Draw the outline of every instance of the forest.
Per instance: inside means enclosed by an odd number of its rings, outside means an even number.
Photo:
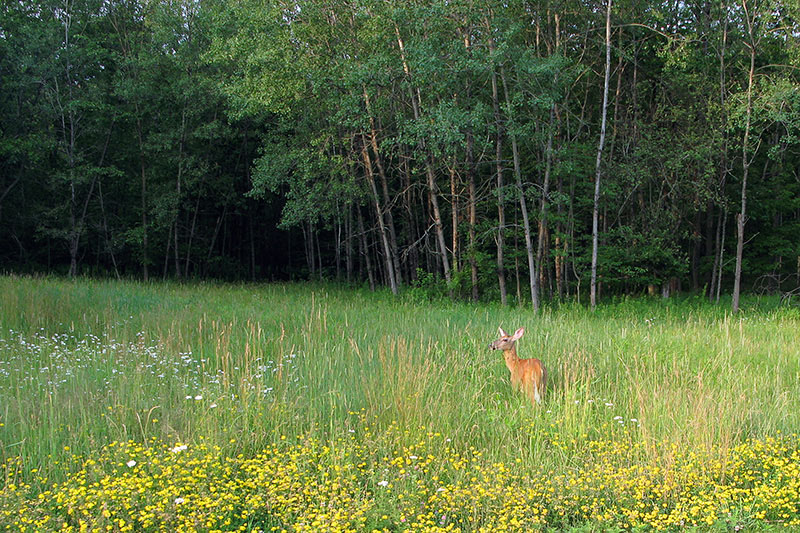
[[[143,279],[299,280],[326,279],[399,291],[413,286],[458,299],[532,305],[569,298],[587,302],[613,295],[696,293],[715,301],[730,293],[736,310],[740,292],[797,293],[800,286],[800,3],[796,0],[597,1],[593,0],[290,0],[0,0],[0,268],[4,272]]]

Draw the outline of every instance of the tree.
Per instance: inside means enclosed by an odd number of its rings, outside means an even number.
[[[602,109],[601,113],[601,123],[600,138],[597,152],[594,191],[592,222],[592,255],[590,301],[592,310],[596,308],[597,280],[597,262],[598,236],[599,230],[598,226],[600,191],[601,163],[606,131],[606,115],[608,103],[608,93],[611,64],[611,27],[610,23],[611,7],[611,0],[607,0],[605,43],[606,54]]]

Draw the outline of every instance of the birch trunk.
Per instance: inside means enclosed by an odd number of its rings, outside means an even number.
[[[371,193],[379,229],[384,250],[385,265],[388,281],[393,294],[397,294],[398,290],[392,258],[391,250],[387,233],[387,229],[384,220],[383,211],[375,182],[372,164],[368,149],[366,139],[362,144],[362,155],[364,163],[366,176]]]
[[[381,183],[381,187],[383,199],[385,222],[388,232],[389,243],[396,285],[401,285],[402,279],[399,252],[394,221],[390,207],[391,203],[388,187],[388,181],[384,167],[378,143],[377,128],[375,123],[375,119],[372,113],[370,98],[365,86],[362,86],[366,109],[369,117],[370,127],[370,143],[375,159],[375,163]]]
[[[738,312],[740,301],[741,275],[744,238],[744,231],[746,220],[747,190],[747,183],[751,161],[749,153],[749,141],[751,125],[752,105],[752,96],[754,80],[756,45],[754,34],[753,21],[749,12],[746,0],[742,0],[742,4],[745,14],[748,30],[750,54],[750,63],[748,77],[746,113],[742,148],[743,166],[740,212],[737,216],[737,237],[736,260],[732,301],[732,312]]]
[[[593,206],[592,231],[592,258],[591,269],[590,302],[592,311],[596,308],[597,292],[597,271],[599,206],[600,190],[601,165],[603,148],[606,134],[606,126],[611,55],[611,42],[610,19],[612,0],[608,0],[607,6],[605,39],[606,49],[606,58],[604,84],[601,126],[601,131],[596,160],[596,167]]]
[[[722,40],[719,53],[719,66],[720,74],[719,87],[720,93],[719,95],[722,113],[722,126],[721,130],[723,137],[721,160],[719,167],[720,177],[719,175],[718,189],[720,193],[724,192],[728,171],[728,138],[726,132],[727,128],[726,99],[725,54],[727,46],[727,36],[728,18],[724,0],[721,0],[721,6],[724,19],[722,29]],[[720,206],[716,233],[714,255],[714,262],[708,298],[710,302],[719,302],[719,292],[718,288],[721,284],[722,272],[722,260],[724,249],[724,225],[727,219],[727,207]],[[719,237],[722,231],[722,238]]]

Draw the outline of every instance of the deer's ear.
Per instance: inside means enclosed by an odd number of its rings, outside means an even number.
[[[512,340],[516,341],[524,335],[524,328],[519,328],[514,334],[512,338]]]
[[[507,336],[507,333],[501,328],[503,327],[498,327],[499,334],[502,338],[503,337]]]

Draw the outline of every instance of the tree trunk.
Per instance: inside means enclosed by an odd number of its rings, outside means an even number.
[[[74,169],[70,168],[70,198],[69,202],[70,208],[70,229],[68,247],[69,247],[70,259],[69,277],[74,278],[77,273],[77,256],[79,241],[79,232],[77,227],[75,211],[76,195],[74,179]]]
[[[335,258],[336,278],[337,282],[341,280],[341,257],[342,235],[342,223],[338,216],[337,217],[334,222],[335,244]],[[338,211],[338,204],[337,209]]]
[[[719,251],[718,273],[717,276],[716,289],[715,302],[719,303],[721,292],[721,284],[724,261],[725,242],[727,221],[727,208],[721,212],[721,241]]]
[[[546,159],[540,208],[539,227],[536,258],[536,262],[542,276],[542,285],[544,282],[543,274],[547,272],[545,265],[544,255],[549,245],[549,232],[548,223],[550,178],[553,160],[553,151],[552,146],[554,133],[555,111],[555,103],[551,104],[548,128],[548,134],[545,155]],[[549,292],[552,297],[552,283],[549,283]]]
[[[168,270],[172,238],[172,233],[174,225],[170,224],[168,231],[168,236],[166,242],[166,248],[162,272],[162,280],[166,281]]]
[[[20,182],[24,166],[23,164],[20,164],[20,168],[19,173],[8,187],[7,186],[1,195],[0,193],[0,222],[2,222],[2,206],[3,202],[6,197],[16,185]]]
[[[218,216],[216,221],[215,228],[209,247],[206,258],[206,264],[203,269],[205,271],[209,270],[207,266],[212,256],[219,233],[225,219],[227,212],[228,207],[226,203],[223,208],[222,214]]]
[[[477,302],[479,298],[478,279],[478,272],[476,256],[476,193],[474,151],[474,140],[472,130],[468,127],[465,133],[466,142],[465,153],[465,167],[467,175],[468,197],[468,217],[469,221],[468,230],[468,250],[471,276],[471,294],[473,302]],[[472,58],[471,37],[469,32],[465,31],[463,36],[465,48],[469,57]],[[468,79],[466,86],[466,101],[469,102],[471,97],[471,87]]]
[[[563,181],[560,175],[557,182],[558,198],[556,207],[558,223],[556,229],[556,235],[554,245],[554,270],[556,281],[556,296],[560,302],[563,298],[563,281],[564,277],[563,273],[565,261],[564,260],[565,256],[562,252],[562,236],[564,232],[564,229],[561,221],[563,212],[563,206],[561,201],[563,190]],[[563,244],[567,244],[564,239]]]
[[[309,221],[306,226],[305,232],[305,236],[306,258],[309,270],[309,279],[313,279],[316,268],[316,263],[314,241],[314,230],[313,223]]]
[[[323,279],[323,273],[322,256],[320,246],[320,242],[319,235],[315,234],[316,254],[318,279],[321,280]]]
[[[205,179],[205,174],[203,174],[198,189],[198,194],[195,205],[194,212],[192,216],[192,221],[187,242],[185,262],[184,263],[184,276],[188,277],[189,273],[189,268],[191,256],[193,238],[195,234],[197,217],[199,212],[200,201],[202,197],[202,189]]]
[[[176,202],[173,223],[174,251],[174,262],[175,274],[177,278],[181,277],[179,245],[179,223],[181,199],[182,177],[184,165],[183,161],[186,131],[186,108],[185,105],[182,111],[181,126],[181,135],[179,143],[179,147],[178,162],[176,174]]]
[[[98,194],[100,205],[103,224],[103,231],[107,249],[110,255],[116,279],[120,279],[120,276],[109,234],[106,211],[105,211],[102,188],[102,180],[98,180]]]
[[[475,303],[479,299],[478,276],[478,270],[476,256],[476,226],[477,222],[476,207],[476,190],[475,171],[473,147],[474,143],[471,131],[468,131],[466,141],[466,165],[468,176],[468,207],[469,227],[468,231],[469,247],[469,257],[471,276],[472,299]]]
[[[142,244],[142,273],[144,281],[147,282],[149,277],[148,270],[148,236],[147,232],[148,228],[147,207],[147,184],[145,158],[144,149],[143,134],[141,120],[137,119],[137,131],[139,143],[139,156],[141,184],[141,202]],[[139,114],[138,103],[135,107],[138,115]]]
[[[346,278],[347,283],[352,283],[353,265],[353,247],[352,242],[353,236],[352,203],[348,201],[347,206],[347,211],[345,221],[345,256]]]
[[[722,124],[721,133],[723,137],[721,160],[719,166],[720,177],[717,186],[720,198],[724,197],[728,171],[728,149],[726,101],[725,51],[727,47],[728,23],[727,11],[722,0],[721,5],[721,12],[724,18],[722,22],[722,41],[719,48],[719,90],[720,108],[722,112]],[[719,302],[719,292],[721,284],[725,226],[727,219],[727,208],[723,199],[718,218],[714,251],[715,257],[712,272],[711,286],[709,292],[709,301]]]
[[[459,196],[457,182],[456,161],[454,155],[453,166],[449,169],[450,181],[451,205],[452,243],[451,249],[452,257],[451,267],[455,272],[459,272],[459,240],[458,223],[459,201]]]
[[[450,263],[449,265],[448,252],[446,246],[441,213],[439,207],[437,189],[432,165],[429,154],[425,162],[429,196],[433,214],[438,246],[440,251],[442,267],[444,272],[446,282],[449,284],[451,280]]]
[[[493,63],[492,65],[491,79],[492,89],[492,99],[496,130],[495,143],[495,164],[498,216],[498,226],[496,238],[497,252],[496,258],[498,279],[501,301],[501,305],[507,305],[507,293],[504,264],[504,237],[505,225],[503,165],[502,154],[502,127],[499,102],[497,74]],[[489,46],[490,54],[494,54],[494,44],[493,39],[489,38]],[[487,30],[491,31],[490,22],[486,21]]]
[[[65,4],[64,35],[63,48],[64,71],[66,78],[66,84],[68,95],[68,101],[66,106],[62,103],[59,86],[58,77],[54,78],[54,98],[58,107],[64,155],[66,156],[68,166],[70,191],[69,204],[69,219],[70,225],[68,235],[68,246],[70,257],[69,277],[74,278],[77,274],[77,257],[80,239],[80,230],[76,216],[77,202],[75,167],[76,163],[76,120],[74,108],[70,106],[74,103],[71,55],[71,23],[72,19],[69,4]]]
[[[747,182],[751,161],[749,153],[749,143],[752,109],[752,96],[754,80],[756,47],[754,36],[753,23],[749,14],[746,0],[742,0],[742,5],[745,11],[745,16],[748,28],[750,55],[750,65],[748,77],[746,113],[742,148],[743,166],[740,212],[737,216],[737,237],[736,260],[734,279],[734,285],[732,297],[732,312],[739,312],[740,296],[742,261],[744,238],[744,230],[746,221],[747,187]]]
[[[364,228],[363,217],[359,208],[356,208],[359,234],[359,241],[362,254],[364,258],[368,277],[369,286],[371,291],[375,291],[375,280],[366,237],[366,233]]]
[[[417,280],[417,272],[420,262],[418,247],[419,238],[418,218],[414,214],[414,196],[411,184],[411,175],[409,161],[409,157],[405,154],[401,154],[400,161],[401,174],[403,185],[403,195],[405,204],[406,222],[409,229],[411,243],[407,249],[408,280]]]
[[[402,277],[399,252],[395,226],[391,209],[391,200],[388,188],[388,181],[381,156],[377,139],[377,129],[375,123],[375,119],[372,113],[369,96],[365,86],[363,86],[363,93],[370,124],[370,143],[375,159],[375,163],[381,183],[383,199],[385,221],[388,231],[388,236],[396,285],[402,284]]]
[[[698,208],[696,212],[692,226],[692,231],[690,265],[690,275],[692,283],[692,290],[696,292],[699,287],[699,263],[702,251],[702,221],[700,209]]]
[[[420,140],[420,147],[425,155],[425,170],[427,178],[429,197],[432,209],[435,228],[442,266],[447,284],[451,282],[451,274],[441,214],[439,207],[432,159],[432,155],[428,152],[425,146],[424,140]],[[406,77],[411,81],[411,73],[406,58],[404,44],[399,32],[399,28],[395,24],[395,30],[404,70]],[[416,122],[420,122],[420,92],[418,87],[415,91],[412,87],[410,94],[414,118]]]
[[[253,219],[252,215],[248,217],[248,224],[250,236],[249,242],[250,246],[250,258],[251,281],[254,282],[256,281],[256,263],[255,240],[255,231]]]
[[[537,254],[538,261],[535,261],[534,256],[531,230],[524,187],[522,181],[520,159],[516,135],[511,132],[512,152],[515,179],[518,192],[523,221],[523,226],[527,257],[528,262],[529,282],[529,287],[532,306],[535,312],[540,308],[538,276],[537,267],[541,267],[541,261]],[[511,103],[504,68],[500,67],[501,80],[504,88],[504,95],[509,114],[511,111]],[[539,244],[541,248],[541,233]],[[546,176],[549,176],[549,168]]]
[[[720,236],[721,230],[721,226],[723,222],[722,213],[722,208],[717,216],[718,220],[716,227],[714,246],[714,261],[712,267],[710,284],[708,290],[708,297],[710,303],[714,301],[715,290],[717,283],[718,266],[720,261],[721,243]],[[710,212],[709,217],[713,214]]]
[[[607,6],[605,39],[606,49],[606,59],[602,108],[601,131],[596,160],[596,167],[593,206],[592,231],[592,252],[590,298],[590,302],[592,310],[596,309],[597,291],[597,279],[598,229],[600,185],[602,154],[606,131],[606,123],[611,56],[611,33],[610,19],[612,0],[608,0]]]
[[[496,172],[498,216],[498,228],[496,237],[497,253],[496,257],[498,281],[501,299],[501,305],[507,305],[507,293],[504,264],[504,240],[505,218],[503,186],[502,147],[501,134],[498,132],[496,140],[496,160],[497,158]]]
[[[367,145],[366,139],[363,139],[362,146],[362,157],[364,162],[365,172],[372,197],[379,229],[384,250],[386,274],[393,294],[397,294],[398,290],[392,258],[391,250],[387,233],[387,229],[384,222],[383,212],[375,182],[372,164]]]

